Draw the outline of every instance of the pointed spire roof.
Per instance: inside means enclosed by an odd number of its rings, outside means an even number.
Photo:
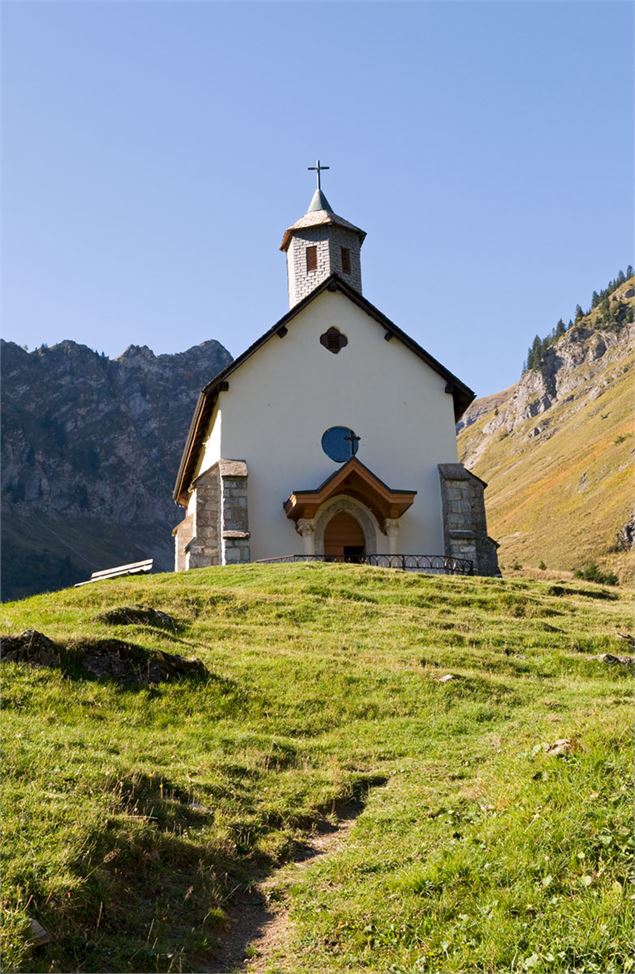
[[[316,188],[308,208],[307,213],[323,210],[332,213],[333,211],[331,206],[324,194],[320,188]]]
[[[359,235],[361,245],[366,236],[366,232],[335,213],[322,190],[318,187],[314,193],[305,215],[285,230],[279,250],[284,251],[288,250],[294,231],[321,225],[336,225],[353,231]]]

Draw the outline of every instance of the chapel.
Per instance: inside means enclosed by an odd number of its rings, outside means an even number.
[[[361,252],[366,233],[334,212],[321,187],[321,164],[317,162],[317,186],[306,213],[285,231],[279,248],[286,256],[289,310],[244,352],[204,387],[197,401],[176,480],[173,499],[186,510],[175,530],[175,570],[267,560],[296,558],[357,561],[413,569],[498,575],[497,546],[487,535],[484,495],[486,484],[458,462],[455,425],[474,398],[474,392],[362,295]]]

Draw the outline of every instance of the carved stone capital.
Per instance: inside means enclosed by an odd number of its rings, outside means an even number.
[[[301,518],[297,521],[296,529],[303,539],[304,545],[304,553],[312,556],[315,552],[315,519]]]
[[[301,518],[297,522],[297,529],[299,534],[303,537],[311,537],[315,532],[315,519]]]

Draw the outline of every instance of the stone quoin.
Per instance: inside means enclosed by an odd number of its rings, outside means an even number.
[[[483,483],[458,462],[455,426],[475,394],[362,295],[361,250],[366,232],[334,212],[322,190],[318,163],[318,185],[306,214],[285,230],[280,248],[286,255],[290,310],[202,390],[193,415],[173,494],[186,515],[174,530],[176,571],[295,555],[355,561],[383,555],[437,555],[465,560],[476,574],[499,575],[495,543],[487,535]]]

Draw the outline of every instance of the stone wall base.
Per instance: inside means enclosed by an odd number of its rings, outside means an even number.
[[[461,463],[438,464],[440,474],[444,530],[445,554],[450,557],[464,558],[472,561],[476,575],[500,576],[497,553],[498,544],[487,535],[486,516],[484,498],[485,483],[466,469]]]
[[[247,562],[251,561],[249,541],[247,485],[248,475],[247,463],[239,460],[220,460],[198,477],[194,483],[195,502],[194,510],[175,530],[175,570],[180,571],[192,568]]]

